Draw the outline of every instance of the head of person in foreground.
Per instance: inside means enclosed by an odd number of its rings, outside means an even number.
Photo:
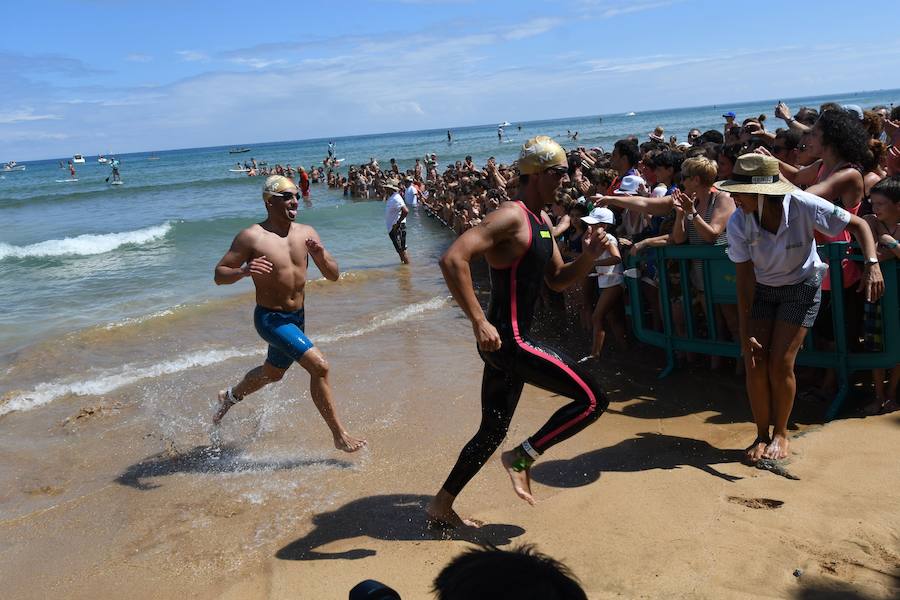
[[[587,596],[570,570],[562,563],[537,551],[533,546],[526,545],[507,551],[491,546],[484,546],[470,549],[457,556],[443,568],[434,581],[433,591],[437,600],[498,600],[505,599],[528,600],[587,600]]]

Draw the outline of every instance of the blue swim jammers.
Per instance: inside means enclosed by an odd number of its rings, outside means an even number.
[[[305,321],[304,308],[291,312],[276,311],[257,305],[254,312],[254,324],[258,333],[269,345],[267,357],[267,362],[279,369],[286,369],[295,361],[299,361],[308,349],[314,347],[313,342],[304,334]]]

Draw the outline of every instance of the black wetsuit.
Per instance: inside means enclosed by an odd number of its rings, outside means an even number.
[[[525,254],[507,269],[490,269],[492,288],[487,320],[498,329],[502,347],[496,352],[479,352],[485,363],[482,385],[482,419],[478,431],[463,449],[443,488],[455,497],[483,465],[504,439],[525,382],[574,400],[553,414],[546,424],[522,445],[534,458],[553,445],[575,434],[597,419],[609,403],[592,376],[580,369],[570,358],[529,338],[535,304],[540,292],[547,265],[552,256],[554,240],[545,222],[525,207],[524,203],[516,202],[524,212],[530,227],[531,239]]]

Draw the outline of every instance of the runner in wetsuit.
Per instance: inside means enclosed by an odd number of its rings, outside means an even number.
[[[480,355],[485,363],[482,385],[482,421],[477,433],[465,446],[444,485],[428,506],[427,513],[432,522],[445,526],[480,525],[475,521],[461,519],[451,507],[456,497],[503,441],[525,382],[572,399],[570,403],[560,408],[538,432],[500,457],[518,495],[532,505],[529,470],[535,459],[550,447],[580,431],[596,419],[607,406],[607,400],[592,377],[583,371],[570,359],[532,339],[529,334],[535,304],[543,280],[554,290],[562,290],[585,277],[609,242],[595,231],[584,236],[582,257],[570,263],[564,263],[550,232],[549,218],[540,210],[548,203],[555,202],[558,186],[567,176],[567,160],[564,150],[548,136],[539,136],[526,142],[521,151],[518,163],[520,174],[520,199],[503,205],[457,239],[441,259],[441,267],[451,293],[472,323]],[[482,254],[491,268],[492,294],[487,316],[482,311],[473,288],[469,261]]]

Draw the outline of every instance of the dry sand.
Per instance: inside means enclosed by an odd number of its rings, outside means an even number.
[[[612,362],[596,371],[611,393],[611,410],[585,432],[551,450],[534,469],[536,508],[516,499],[495,455],[458,500],[458,511],[489,522],[485,529],[440,539],[425,530],[421,507],[444,479],[459,449],[476,427],[479,378],[448,374],[430,384],[454,391],[435,411],[404,409],[368,433],[372,447],[362,456],[349,458],[321,446],[301,456],[262,459],[230,447],[212,460],[203,445],[159,451],[160,442],[127,417],[128,404],[78,410],[60,424],[74,440],[93,436],[132,440],[123,456],[57,451],[55,469],[44,464],[17,479],[18,485],[1,493],[4,505],[21,507],[17,515],[0,522],[0,578],[6,598],[115,598],[340,599],[361,579],[374,578],[392,585],[407,599],[429,598],[432,579],[451,557],[478,540],[502,545],[528,543],[570,565],[592,598],[897,598],[900,593],[900,469],[897,454],[900,414],[838,421],[824,426],[801,426],[789,468],[799,481],[740,464],[741,449],[753,434],[739,380],[718,374],[681,372],[660,383],[651,371],[630,370],[631,380]],[[528,387],[506,445],[530,434],[561,400]],[[466,331],[459,332],[460,372],[479,368]],[[383,374],[381,385],[422,386],[415,370]],[[238,484],[244,467],[258,475],[259,496]],[[204,472],[215,459],[230,466],[220,474]],[[28,416],[10,415],[2,421],[7,428]]]

